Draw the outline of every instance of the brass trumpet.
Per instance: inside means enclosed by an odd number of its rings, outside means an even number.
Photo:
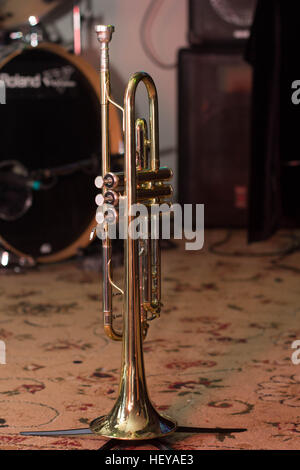
[[[108,223],[104,215],[102,227],[103,273],[103,298],[104,330],[112,340],[122,340],[122,357],[121,374],[118,398],[110,413],[91,422],[90,427],[93,433],[111,438],[131,440],[142,439],[151,439],[167,435],[176,430],[176,421],[157,412],[149,398],[146,384],[142,343],[147,333],[149,321],[160,315],[161,305],[161,281],[159,240],[150,238],[137,240],[129,234],[124,242],[124,263],[125,269],[124,292],[116,286],[112,279],[112,242],[109,236]],[[110,207],[117,214],[121,201],[126,207],[126,223],[128,227],[135,218],[131,213],[131,208],[134,204],[142,203],[148,208],[163,201],[168,201],[172,194],[172,187],[165,182],[172,177],[172,171],[168,168],[160,168],[158,133],[158,104],[156,87],[150,75],[144,72],[138,72],[131,76],[126,89],[123,109],[112,100],[110,93],[109,55],[108,46],[114,31],[114,26],[99,25],[95,27],[100,47],[100,77],[102,144],[102,178],[97,186],[102,188],[101,202],[105,208]],[[125,152],[124,173],[111,173],[109,143],[109,107],[110,103],[122,109]],[[149,140],[146,121],[142,119],[135,120],[135,96],[138,85],[142,82],[146,85],[149,101]],[[112,304],[113,292],[116,289],[124,295],[123,327],[122,334],[115,330],[113,323],[114,318]]]

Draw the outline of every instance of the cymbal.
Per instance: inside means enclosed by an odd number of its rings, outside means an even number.
[[[10,30],[27,22],[30,16],[35,16],[46,20],[48,15],[53,13],[61,7],[70,7],[71,2],[67,0],[28,0],[24,1],[16,0],[0,0],[0,29]]]

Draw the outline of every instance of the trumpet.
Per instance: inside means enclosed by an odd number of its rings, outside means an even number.
[[[129,234],[124,241],[124,291],[114,283],[112,273],[112,241],[109,235],[107,215],[111,209],[117,221],[119,208],[121,203],[125,205],[125,222],[128,228],[136,216],[132,214],[131,206],[141,203],[149,209],[160,202],[169,202],[172,195],[172,186],[166,182],[173,176],[170,168],[160,167],[159,152],[158,119],[158,102],[155,84],[151,76],[144,72],[139,72],[132,75],[127,85],[124,97],[124,109],[114,102],[110,94],[109,45],[115,28],[111,25],[99,25],[95,28],[100,47],[100,90],[102,149],[102,177],[98,177],[97,187],[103,190],[97,201],[103,207],[101,220],[103,263],[103,302],[104,330],[108,337],[117,341],[122,341],[122,360],[118,398],[109,414],[95,419],[90,423],[90,429],[96,434],[111,438],[128,440],[151,439],[167,435],[175,431],[177,424],[172,418],[158,413],[149,397],[146,383],[143,352],[143,342],[148,332],[149,322],[160,315],[161,307],[161,257],[159,240],[150,236],[137,239]],[[109,137],[109,105],[114,105],[122,110],[125,152],[124,172],[112,173],[110,162]],[[138,85],[142,82],[146,86],[149,103],[149,127],[145,119],[135,119],[135,96]],[[124,298],[122,333],[114,327],[113,299],[116,289]],[[159,214],[147,219],[146,223],[159,223]]]

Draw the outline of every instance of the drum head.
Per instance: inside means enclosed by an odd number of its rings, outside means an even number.
[[[101,147],[98,74],[80,59],[68,54],[58,46],[45,45],[35,49],[29,48],[8,58],[0,68],[0,78],[6,82],[7,98],[7,105],[1,108],[0,124],[1,134],[1,153],[0,160],[15,160],[20,162],[30,171],[39,169],[52,168],[90,158],[97,154],[101,166]],[[40,261],[56,261],[75,254],[78,248],[86,246],[89,242],[90,229],[95,223],[95,196],[97,192],[94,185],[95,173],[80,170],[72,174],[58,177],[54,185],[50,189],[33,192],[33,204],[24,216],[14,221],[0,220],[0,236],[5,245],[17,252],[34,258]],[[116,152],[121,138],[119,123],[114,112],[110,132],[111,150]]]

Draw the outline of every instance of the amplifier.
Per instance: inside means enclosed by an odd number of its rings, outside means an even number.
[[[189,41],[191,45],[197,45],[206,42],[226,42],[244,41],[249,37],[257,0],[189,0]]]
[[[252,73],[251,68],[243,61],[240,49],[231,47],[212,48],[204,46],[200,48],[182,49],[179,53],[178,102],[179,114],[178,128],[179,170],[178,197],[181,204],[188,203],[192,204],[201,203],[205,204],[205,227],[247,227],[247,200],[248,172],[250,153],[250,132]]]

